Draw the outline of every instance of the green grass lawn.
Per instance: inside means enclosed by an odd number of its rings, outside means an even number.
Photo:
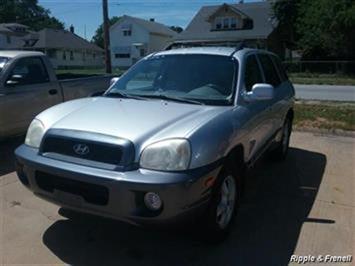
[[[313,84],[340,85],[355,85],[355,76],[349,76],[337,74],[326,74],[306,73],[289,73],[290,80],[295,84]]]
[[[331,130],[338,129],[351,131],[355,131],[355,104],[337,103],[319,103],[321,104],[304,103],[296,103],[295,108],[295,116],[294,123],[296,127],[301,128],[318,128]]]

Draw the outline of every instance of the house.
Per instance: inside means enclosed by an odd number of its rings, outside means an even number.
[[[234,45],[238,42],[243,41],[250,46],[269,49],[279,53],[283,51],[283,47],[282,43],[278,41],[276,31],[277,21],[273,18],[272,5],[269,1],[245,3],[241,2],[237,4],[226,4],[202,7],[184,31],[175,37],[174,46],[181,46],[195,44],[201,44],[212,45],[217,44]]]
[[[22,47],[23,46],[23,42],[22,40],[24,36],[30,34],[29,27],[21,24],[15,23],[1,23],[0,26],[0,50],[18,49]]]
[[[30,35],[26,35],[23,39],[24,44],[22,49],[42,51],[48,55],[54,67],[64,68],[83,67],[103,67],[104,61],[104,51],[99,47],[92,43],[91,43],[75,34],[73,26],[70,31],[65,30],[49,29],[47,28],[37,32],[37,36]]]
[[[110,45],[112,66],[117,67],[129,67],[140,59],[148,54],[164,49],[170,41],[171,42],[176,35],[176,33],[168,27],[162,24],[155,22],[154,19],[149,20],[145,20],[138,18],[125,15],[110,28]]]

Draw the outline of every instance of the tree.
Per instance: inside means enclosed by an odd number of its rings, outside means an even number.
[[[46,28],[64,29],[64,24],[60,21],[51,15],[49,10],[44,8],[38,4],[38,0],[2,0],[0,6],[0,23],[14,23],[14,22],[26,25],[32,29],[37,31]]]
[[[335,1],[331,0],[318,0],[314,1],[301,0],[301,4],[299,8],[299,13],[300,15],[296,23],[296,27],[300,37],[298,45],[303,51],[305,57],[315,59],[355,59],[355,51],[354,47],[355,39],[355,2],[352,0],[339,0]]]
[[[171,26],[170,29],[178,33],[181,33],[183,30],[184,29],[179,26]]]
[[[355,50],[352,45],[355,43],[355,1],[351,0],[311,0],[281,0],[274,2],[273,6],[275,17],[279,22],[277,30],[280,34],[282,41],[286,41],[288,48],[297,49],[303,51],[303,58],[310,59],[355,59]]]
[[[98,46],[102,48],[104,47],[103,30],[103,22],[97,29],[91,41],[97,45]],[[113,16],[115,17],[110,18],[109,21],[109,25],[111,26],[117,22],[121,17]]]
[[[298,12],[300,0],[289,0],[285,1],[281,0],[282,1],[275,1],[273,7],[274,13],[274,17],[278,21],[278,25],[277,29],[280,37],[286,44],[289,49],[295,48],[298,37],[295,25],[298,17]]]

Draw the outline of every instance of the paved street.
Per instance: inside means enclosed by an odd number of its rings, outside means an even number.
[[[64,263],[68,264],[119,265],[253,265],[287,265],[292,254],[303,255],[354,255],[355,245],[354,229],[355,225],[355,174],[354,170],[355,154],[355,138],[330,136],[296,132],[292,138],[292,148],[285,163],[272,163],[266,159],[260,162],[249,174],[245,196],[231,236],[226,242],[217,246],[202,244],[191,234],[169,231],[137,228],[117,222],[80,215],[76,220],[66,218],[67,214],[60,211],[64,216],[58,214],[58,207],[36,198],[17,181],[12,162],[12,150],[20,143],[21,139],[16,139],[7,144],[0,144],[0,264],[53,264]],[[348,263],[335,265],[352,265]]]
[[[312,85],[294,84],[297,99],[312,100],[316,100],[339,101],[355,101],[355,86],[344,86],[336,85],[338,86],[328,85]]]

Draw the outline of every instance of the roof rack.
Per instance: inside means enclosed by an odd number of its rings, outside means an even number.
[[[214,47],[218,46],[229,47],[235,48],[235,51],[230,55],[232,56],[238,51],[245,48],[256,48],[255,46],[248,44],[248,42],[244,40],[217,41],[207,40],[183,40],[181,41],[176,41],[168,45],[164,50],[169,50],[181,48],[203,47]]]

